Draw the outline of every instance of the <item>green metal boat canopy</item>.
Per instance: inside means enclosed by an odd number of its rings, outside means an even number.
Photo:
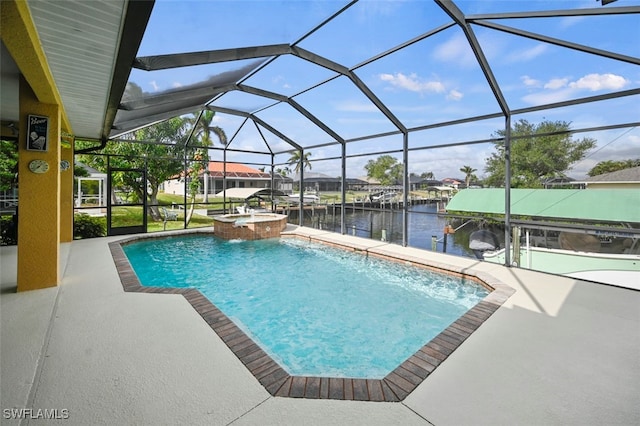
[[[573,189],[511,189],[511,215],[529,217],[533,219],[582,220],[593,222],[640,223],[640,189],[597,189],[593,190]],[[491,189],[470,189],[462,190],[452,198],[446,208],[448,212],[473,213],[479,213],[501,215],[505,215],[505,189],[489,188]]]

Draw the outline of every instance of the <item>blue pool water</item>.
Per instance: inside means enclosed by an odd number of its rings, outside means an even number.
[[[142,285],[197,288],[242,329],[290,374],[295,375],[381,379],[488,294],[487,290],[474,282],[393,262],[369,258],[362,255],[296,239],[274,239],[251,241],[228,241],[209,236],[180,236],[163,239],[153,239],[125,245],[124,250]]]

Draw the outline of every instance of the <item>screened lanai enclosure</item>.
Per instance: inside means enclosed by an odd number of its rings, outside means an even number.
[[[640,179],[617,180],[618,187],[598,190],[586,174],[600,161],[640,158],[640,2],[636,1],[432,1],[267,1],[155,2],[129,75],[116,76],[125,89],[103,141],[84,141],[76,135],[76,159],[107,173],[109,187],[103,210],[111,234],[211,225],[212,215],[234,212],[239,205],[287,213],[290,223],[472,257],[473,232],[482,228],[496,235],[495,248],[506,248],[499,263],[526,265],[518,247],[580,233],[599,243],[597,252],[639,253],[640,220],[637,207]],[[549,205],[572,202],[580,191],[605,191],[586,200],[589,204],[610,199],[603,194],[623,189],[622,204],[596,216],[578,215],[549,213]],[[516,162],[547,162],[550,157],[560,164],[545,167],[534,188],[524,185]],[[478,198],[489,186],[501,200],[491,208],[468,202],[447,207],[458,195],[475,191]],[[558,191],[522,212],[512,190]],[[275,189],[276,194],[247,200],[226,196],[227,188]],[[558,151],[569,144],[585,142],[582,155],[569,155],[568,164],[560,151],[541,158],[539,146]],[[622,219],[612,212],[630,209]]]

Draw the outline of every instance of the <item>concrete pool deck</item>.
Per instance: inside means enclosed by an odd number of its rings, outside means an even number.
[[[354,242],[377,250],[425,257],[433,261],[488,272],[517,291],[401,403],[280,398],[271,396],[181,295],[124,292],[107,244],[123,237],[76,241],[62,246],[62,283],[55,288],[15,294],[16,247],[1,247],[0,407],[3,411],[2,424],[43,424],[51,421],[7,419],[7,409],[32,408],[25,417],[37,417],[38,409],[57,410],[61,424],[247,424],[401,424],[405,425],[524,424],[640,424],[640,292],[498,265],[312,229],[289,227],[294,232],[317,236],[334,243]]]

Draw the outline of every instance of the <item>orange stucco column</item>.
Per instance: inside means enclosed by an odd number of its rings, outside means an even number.
[[[19,161],[18,174],[19,190],[17,290],[24,291],[56,286],[59,282],[60,238],[60,203],[61,189],[60,170],[61,148],[60,144],[61,126],[60,105],[40,103],[25,78],[20,79],[20,118]],[[48,116],[48,150],[44,152],[27,150],[28,115]],[[45,160],[50,168],[44,173],[34,173],[28,166],[34,160]]]

